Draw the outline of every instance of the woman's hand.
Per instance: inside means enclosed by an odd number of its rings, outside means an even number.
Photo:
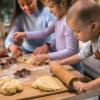
[[[17,45],[11,45],[10,44],[9,49],[14,57],[18,57],[22,55],[22,51],[21,50]]]
[[[49,59],[48,56],[48,54],[40,54],[42,55],[38,55],[34,57],[35,61],[34,59],[33,65],[40,65],[45,61]]]
[[[12,37],[14,41],[15,42],[19,42],[17,41],[21,40],[26,37],[26,33],[24,32],[15,32],[13,36]]]
[[[45,54],[49,52],[49,48],[51,48],[47,45],[49,44],[44,44],[44,45],[39,47],[35,49],[34,54],[35,55],[41,54]]]

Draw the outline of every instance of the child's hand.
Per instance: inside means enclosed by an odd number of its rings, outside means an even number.
[[[48,53],[49,52],[49,48],[47,44],[43,44],[45,45],[39,47],[35,49],[34,54],[35,55]]]
[[[89,90],[89,88],[88,83],[80,82],[81,81],[77,81],[73,83],[74,88],[78,93],[87,92],[85,91]]]
[[[48,54],[40,54],[42,55],[38,55],[34,57],[35,61],[34,59],[33,65],[40,65],[46,60],[48,60]]]
[[[14,57],[18,57],[22,55],[22,51],[21,50],[18,46],[14,45],[11,45],[9,48],[9,49],[13,55]]]
[[[17,41],[21,40],[26,37],[26,33],[24,32],[15,32],[12,38],[13,38],[14,42],[19,42]]]

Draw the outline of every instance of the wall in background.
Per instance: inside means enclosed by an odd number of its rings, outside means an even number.
[[[0,21],[2,22],[6,21],[10,19],[11,11],[12,13],[13,4],[13,0],[0,0]]]

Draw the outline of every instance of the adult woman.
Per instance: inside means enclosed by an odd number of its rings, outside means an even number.
[[[53,16],[52,16],[47,7],[43,7],[42,2],[41,4],[41,0],[15,0],[15,7],[13,17],[11,23],[11,28],[9,33],[6,39],[5,44],[6,48],[10,50],[15,56],[20,56],[22,53],[23,50],[25,53],[29,53],[34,51],[34,49],[36,53],[43,53],[48,52],[49,48],[48,44],[45,43],[51,43],[51,41],[50,41],[53,36],[48,37],[50,38],[35,40],[30,40],[24,39],[22,43],[21,48],[17,45],[15,41],[13,41],[12,36],[15,32],[19,32],[36,31],[41,30],[47,28],[54,20]],[[37,48],[39,47],[39,49],[35,49]]]

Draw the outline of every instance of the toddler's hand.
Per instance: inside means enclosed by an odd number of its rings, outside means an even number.
[[[89,91],[88,83],[81,82],[79,81],[75,81],[73,84],[75,90],[79,93],[86,92],[88,89]]]

